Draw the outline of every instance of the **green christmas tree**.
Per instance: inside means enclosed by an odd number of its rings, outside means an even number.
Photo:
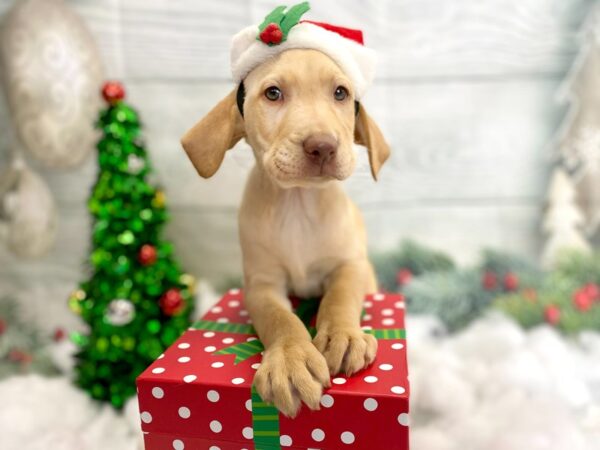
[[[189,325],[193,301],[194,278],[190,275],[183,273],[172,257],[172,245],[160,237],[167,218],[164,193],[147,180],[152,171],[141,137],[139,117],[136,111],[124,102],[125,92],[120,83],[108,82],[103,87],[102,93],[109,106],[101,112],[97,126],[103,134],[98,146],[99,174],[87,206],[93,218],[92,250],[89,260],[90,276],[69,298],[70,307],[89,325],[89,333],[73,333],[72,338],[79,347],[76,369],[76,382],[95,399],[109,401],[116,408],[122,407],[126,400],[136,392],[135,378],[173,342]]]

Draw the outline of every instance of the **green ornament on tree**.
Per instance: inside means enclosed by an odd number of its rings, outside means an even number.
[[[172,245],[161,237],[163,227],[167,220],[164,192],[148,181],[152,171],[140,132],[140,124],[137,112],[125,102],[125,90],[118,82],[107,82],[101,92],[108,106],[101,112],[97,125],[103,135],[97,146],[99,169],[97,180],[88,203],[88,208],[93,217],[92,250],[89,259],[91,275],[69,298],[69,307],[89,325],[89,333],[74,333],[71,338],[78,346],[76,373],[76,382],[95,399],[109,402],[116,408],[122,407],[127,399],[136,393],[135,378],[156,358],[189,326],[192,302],[192,288],[186,280],[191,277],[182,271],[172,255]],[[171,310],[165,311],[161,301],[168,292],[177,292],[180,300],[177,305],[177,315]]]

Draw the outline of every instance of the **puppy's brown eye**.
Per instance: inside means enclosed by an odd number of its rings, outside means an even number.
[[[337,101],[341,101],[345,100],[348,96],[349,95],[348,91],[345,87],[341,86],[338,86],[335,91],[334,93],[334,97]]]
[[[273,101],[277,101],[281,99],[282,95],[280,89],[274,86],[269,86],[265,91],[265,96],[268,100]]]

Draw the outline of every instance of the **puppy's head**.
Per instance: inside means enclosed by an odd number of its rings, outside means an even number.
[[[252,147],[258,163],[269,177],[283,187],[319,185],[331,180],[343,180],[351,174],[355,165],[355,156],[352,146],[353,141],[368,148],[372,175],[376,179],[379,169],[389,155],[389,149],[378,127],[369,117],[363,107],[356,102],[352,83],[340,68],[330,57],[316,50],[304,49],[291,49],[280,53],[252,70],[243,81],[245,96],[238,99],[243,112],[242,117],[235,89],[183,137],[182,144],[200,175],[204,177],[211,177],[221,164],[225,152],[244,136]]]

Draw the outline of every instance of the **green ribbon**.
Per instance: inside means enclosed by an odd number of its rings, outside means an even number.
[[[280,441],[279,412],[275,407],[264,402],[252,384],[251,394],[254,441],[256,450],[281,450]],[[213,355],[235,355],[234,366],[263,351],[264,347],[260,340],[255,339],[231,345],[214,352]],[[256,335],[254,327],[248,324],[213,322],[215,321],[199,320],[192,325],[192,329],[221,332],[233,334]],[[319,302],[304,300],[296,308],[295,313],[306,326],[310,334],[314,337],[316,333],[316,328],[309,326],[310,321],[318,311]],[[363,331],[379,340],[406,339],[406,330],[401,328],[393,329],[367,329]]]

